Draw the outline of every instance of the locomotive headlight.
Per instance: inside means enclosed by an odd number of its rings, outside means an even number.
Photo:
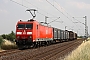
[[[32,34],[32,32],[27,32],[27,34]]]
[[[17,34],[22,34],[22,32],[17,32]]]

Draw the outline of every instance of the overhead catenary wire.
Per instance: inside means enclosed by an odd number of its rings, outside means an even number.
[[[64,9],[61,7],[59,3],[58,3],[54,0],[55,4],[56,2],[58,6],[62,8],[60,9],[63,9],[67,14],[68,15],[75,20],[76,20],[80,23],[85,25],[85,24],[76,19],[72,16]]]
[[[52,15],[54,17],[59,18],[47,12],[33,4],[25,0],[24,1],[25,1],[29,4],[37,8],[38,9],[42,10],[42,11],[47,13],[48,14]],[[11,0],[9,0],[17,4],[29,9],[29,7],[25,6],[23,3],[23,0],[21,5],[20,3],[19,3],[15,1]],[[45,14],[41,13],[38,11],[36,12],[43,16],[47,16]],[[51,19],[52,19],[52,18],[51,17]]]
[[[58,3],[54,0],[55,3],[62,9],[67,13],[71,18],[72,16],[64,9],[62,8],[64,7],[61,7],[59,3]]]
[[[19,3],[12,0],[9,0],[13,2],[26,8],[30,8],[24,5]],[[39,12],[38,13],[44,16],[47,16]],[[60,18],[60,17],[56,19],[50,22],[50,23]]]
[[[56,7],[51,3],[47,0],[46,1],[56,9],[65,16],[65,17],[72,21],[73,22],[71,19],[68,18],[70,17],[67,16]]]
[[[25,0],[25,1],[31,5],[35,6],[36,8],[42,10],[42,11],[47,13],[48,14],[52,15],[54,17],[48,17],[53,20],[52,18],[59,18],[54,15],[49,13],[42,9],[31,3]],[[44,16],[47,16],[39,12],[38,13]]]
[[[37,8],[38,9],[42,10],[44,12],[46,12],[46,13],[51,15],[55,17],[56,16],[52,14],[47,12],[46,11],[42,9],[31,3],[26,0],[23,1],[25,1],[29,4]]]
[[[13,2],[26,8],[28,8],[28,7],[15,1],[11,0],[9,0]]]
[[[72,18],[76,20],[81,23],[83,22],[81,22],[73,17],[73,16],[69,14],[66,10],[61,7],[59,3],[58,3],[54,0],[55,2],[55,4],[56,2],[58,6],[62,8],[60,9],[63,9],[67,14],[68,15]]]
[[[49,24],[59,19],[61,17],[58,17],[58,18],[48,23]]]
[[[67,18],[72,21],[72,24],[73,22],[72,19],[71,19],[62,12],[60,10],[47,0],[46,1],[56,9],[61,13]],[[70,16],[67,12],[66,13]],[[58,5],[60,6],[59,3]],[[77,26],[75,23],[74,24]],[[55,2],[56,2],[56,1],[55,0]],[[62,8],[61,7],[61,9],[62,9]],[[71,18],[72,18],[72,17],[71,16]],[[80,28],[81,28],[81,27],[80,26]]]
[[[28,9],[30,8],[28,7],[23,4],[21,4],[15,1],[11,0],[9,0],[15,3]],[[47,16],[43,14],[38,11],[36,12],[44,16]]]
[[[57,10],[61,13],[67,18],[73,22],[71,19],[62,12],[60,10],[47,0],[45,0]],[[76,24],[75,23],[75,25],[76,25]]]
[[[76,19],[72,17],[69,13],[65,11],[65,8],[64,10],[67,14],[68,15],[72,18],[74,19]],[[58,5],[60,7],[62,8],[60,9],[64,9],[59,5],[61,4],[59,4],[54,0]],[[77,19],[78,22],[83,24],[85,23],[83,23],[78,20]],[[64,13],[60,11],[60,12],[64,14]],[[75,23],[74,24],[77,26]],[[53,4],[52,6],[54,6]],[[65,14],[64,16],[66,16]],[[71,20],[70,18],[69,20]],[[80,26],[79,28],[81,28]],[[69,17],[67,17],[67,18],[68,18]],[[73,21],[72,20],[72,22],[73,22]],[[64,21],[64,23],[65,23],[65,22]]]
[[[73,17],[73,18],[79,22],[80,23],[85,25],[85,24],[81,22]]]
[[[13,2],[26,8],[30,8],[24,5],[19,3],[12,0],[9,0]],[[44,16],[47,16],[39,12],[38,13]],[[30,5],[31,3],[27,1]],[[34,4],[33,7],[34,5],[37,9],[38,7],[37,8]],[[56,7],[55,8],[59,11]],[[63,14],[62,11],[61,13]],[[67,18],[68,18],[68,17],[67,16]]]
[[[11,0],[9,0],[13,2],[26,8],[30,8],[28,7],[23,4],[21,4],[15,1]],[[27,0],[28,3],[36,7],[37,8],[39,8],[29,2]],[[36,12],[44,16],[47,16],[39,12]]]
[[[64,15],[64,16],[73,22],[71,19],[68,18],[70,17],[67,16],[57,8],[51,3],[47,0],[46,1],[57,10]]]

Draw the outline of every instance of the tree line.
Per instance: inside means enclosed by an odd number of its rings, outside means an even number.
[[[3,34],[0,36],[4,39],[5,39],[9,40],[13,42],[15,39],[15,34],[12,30],[11,33],[7,34]]]

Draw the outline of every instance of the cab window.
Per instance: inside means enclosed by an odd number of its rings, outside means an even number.
[[[25,24],[18,24],[17,27],[19,29],[24,29],[25,28]]]
[[[26,27],[24,28],[29,29],[33,29],[33,24],[26,24]]]

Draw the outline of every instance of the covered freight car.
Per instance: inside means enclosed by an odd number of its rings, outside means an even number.
[[[53,40],[56,41],[62,42],[63,38],[63,30],[55,28],[53,28]]]
[[[77,33],[74,33],[74,40],[77,39]]]
[[[62,41],[64,39],[63,34],[64,36],[63,31],[64,30],[60,30],[60,37]]]
[[[60,33],[60,29],[58,29],[58,35],[57,33],[58,37],[57,37],[59,41],[61,40],[60,35],[61,37]]]
[[[65,40],[68,41],[69,39],[69,34],[68,30],[65,30]]]
[[[53,28],[53,40],[58,40],[58,29],[57,28]]]
[[[73,31],[69,31],[69,40],[73,40],[74,39],[74,35]]]

